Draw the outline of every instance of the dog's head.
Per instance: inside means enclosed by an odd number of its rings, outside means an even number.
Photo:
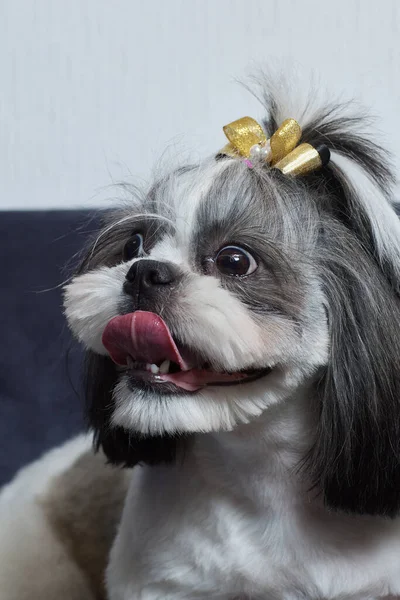
[[[255,419],[271,406],[295,395],[297,390],[306,388],[319,416],[306,463],[329,505],[350,511],[393,515],[400,503],[400,380],[400,312],[399,308],[400,226],[389,200],[391,176],[379,147],[356,131],[357,119],[344,117],[332,108],[303,124],[302,142],[327,144],[333,153],[330,164],[306,176],[292,178],[259,162],[252,170],[239,159],[220,156],[177,170],[158,180],[145,195],[112,215],[91,246],[81,268],[65,291],[65,310],[71,330],[87,349],[87,386],[89,417],[97,439],[112,462],[128,465],[172,460],[181,441],[194,433],[229,430]],[[273,102],[264,129],[271,136],[280,120]]]

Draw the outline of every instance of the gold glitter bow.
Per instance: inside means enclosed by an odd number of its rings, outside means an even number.
[[[305,175],[328,163],[330,158],[330,153],[328,147],[322,145],[316,148],[306,142],[297,146],[302,134],[301,127],[295,119],[286,119],[268,141],[263,129],[259,123],[250,117],[243,117],[223,127],[224,132],[229,142],[219,153],[233,157],[242,158],[251,169],[259,161],[266,162],[283,173],[292,176]]]

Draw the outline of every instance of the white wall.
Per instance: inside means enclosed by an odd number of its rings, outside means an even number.
[[[27,208],[89,206],[103,202],[113,193],[103,187],[122,178],[144,180],[167,145],[172,146],[169,156],[190,151],[201,155],[215,151],[224,143],[221,125],[247,113],[260,117],[261,112],[255,100],[232,80],[247,73],[253,61],[266,66],[278,56],[298,61],[323,73],[335,92],[356,93],[382,117],[380,125],[391,148],[400,156],[400,0],[217,0],[0,0],[0,208]]]

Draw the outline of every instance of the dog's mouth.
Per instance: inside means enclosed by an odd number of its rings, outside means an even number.
[[[202,362],[190,351],[175,341],[167,325],[159,315],[149,312],[137,311],[128,314],[115,317],[108,323],[103,333],[102,341],[112,360],[117,364],[125,367],[135,379],[152,384],[170,384],[188,392],[195,392],[207,386],[222,386],[240,384],[252,381],[266,375],[272,370],[268,367],[263,369],[250,369],[234,372],[217,372],[206,362]]]

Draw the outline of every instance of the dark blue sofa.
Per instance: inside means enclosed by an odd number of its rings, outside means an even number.
[[[84,428],[83,403],[80,382],[81,351],[71,338],[62,315],[60,285],[72,271],[77,260],[72,258],[84,245],[89,232],[94,232],[99,227],[99,216],[88,211],[39,211],[35,212],[0,212],[0,235],[2,268],[0,304],[0,486],[11,478],[18,468],[38,457],[43,451],[56,445]]]

